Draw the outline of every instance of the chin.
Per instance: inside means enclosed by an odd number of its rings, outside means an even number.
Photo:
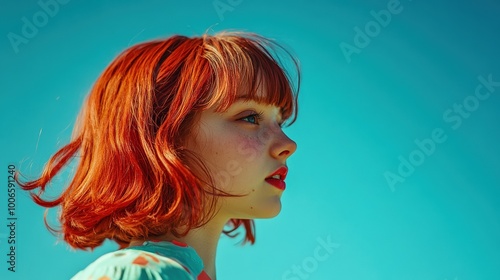
[[[266,205],[266,207],[261,209],[261,211],[258,211],[258,212],[255,218],[267,219],[276,217],[281,211],[281,207],[282,207],[280,200],[272,205]]]

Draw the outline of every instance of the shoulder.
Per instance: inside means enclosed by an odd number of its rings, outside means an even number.
[[[181,280],[191,280],[195,279],[179,262],[174,259],[159,255],[154,253],[141,250],[127,249],[106,254],[96,260],[83,270],[76,274],[71,280],[149,280],[170,279]]]

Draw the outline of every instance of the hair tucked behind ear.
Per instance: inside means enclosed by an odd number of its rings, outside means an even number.
[[[216,35],[191,38],[180,36],[139,44],[128,49],[118,56],[105,70],[96,82],[84,104],[74,131],[72,141],[52,156],[38,179],[19,183],[23,189],[32,191],[38,189],[37,193],[30,192],[34,201],[44,207],[61,207],[60,215],[61,229],[57,230],[47,225],[51,231],[62,234],[65,241],[75,248],[85,249],[98,247],[105,239],[112,239],[124,247],[133,239],[162,235],[168,232],[178,236],[186,235],[189,230],[203,225],[214,215],[217,197],[229,195],[221,191],[211,181],[205,182],[195,176],[187,163],[187,159],[197,158],[182,146],[198,113],[217,103],[221,104],[221,110],[230,105],[243,84],[250,85],[247,89],[249,98],[279,106],[284,117],[295,120],[298,85],[294,88],[290,77],[276,57],[275,51],[282,49],[271,41],[254,34],[240,33],[221,33]],[[48,184],[71,160],[77,160],[77,165],[73,178],[65,190],[54,201],[42,198]],[[234,219],[228,222],[229,229],[223,232],[232,237],[236,229],[243,227],[246,241],[252,243],[256,240],[253,220]],[[256,92],[259,87],[272,94],[258,97]],[[292,58],[299,82],[298,63]]]

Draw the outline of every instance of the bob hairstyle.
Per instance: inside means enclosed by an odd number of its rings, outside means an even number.
[[[51,232],[60,234],[71,247],[79,249],[92,249],[102,244],[105,239],[115,240],[123,249],[133,239],[155,237],[169,232],[178,237],[186,235],[190,230],[204,225],[215,215],[216,199],[221,196],[234,196],[218,189],[210,175],[208,181],[194,174],[187,162],[194,162],[207,170],[197,157],[184,148],[183,144],[199,113],[214,105],[217,111],[224,111],[242,94],[247,99],[278,106],[290,126],[295,120],[298,112],[297,101],[300,79],[299,62],[282,47],[271,40],[252,33],[222,32],[216,34],[190,38],[178,35],[132,46],[116,57],[96,81],[82,108],[73,132],[72,140],[53,155],[46,164],[40,177],[34,181],[22,182],[16,177],[21,187],[28,190],[36,203],[47,208],[60,206],[59,219],[62,228],[55,229],[45,222]],[[65,190],[53,200],[42,198],[47,184],[73,160],[77,160],[77,165],[71,181]],[[255,243],[255,228],[253,220],[231,219],[223,232],[233,238],[238,228],[243,227],[245,235],[243,242]],[[281,52],[291,59],[292,76],[281,61]]]

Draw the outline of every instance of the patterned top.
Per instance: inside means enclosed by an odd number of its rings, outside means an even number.
[[[71,280],[169,280],[211,280],[203,270],[203,262],[194,249],[186,244],[176,241],[145,241],[142,246],[138,246],[130,247],[103,255],[84,269],[75,275]]]

